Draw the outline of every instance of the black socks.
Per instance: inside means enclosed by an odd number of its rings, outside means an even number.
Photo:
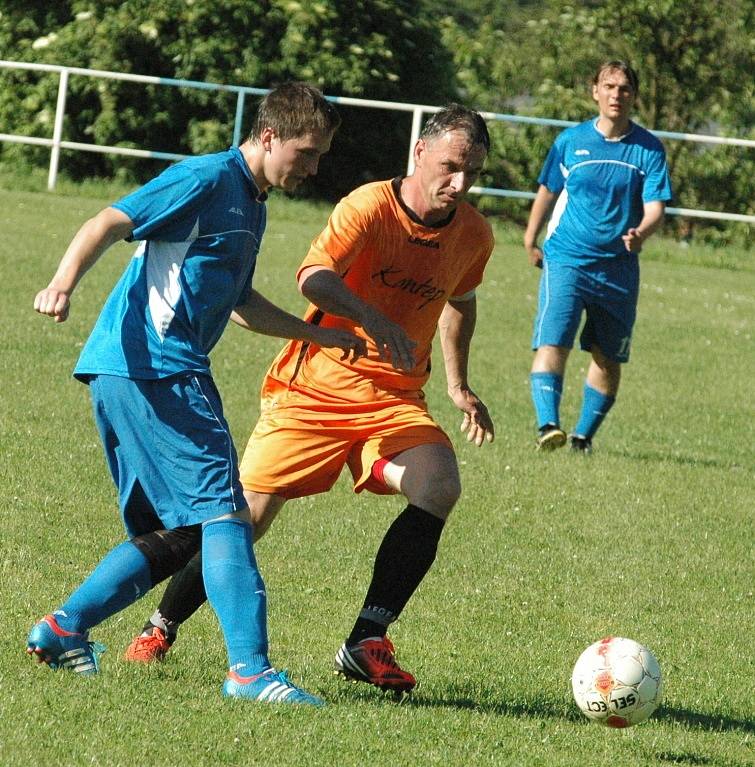
[[[389,624],[396,620],[432,565],[445,521],[411,504],[402,511],[389,528],[377,552],[372,579],[360,614],[347,640],[347,644],[355,644],[368,637],[385,635]]]

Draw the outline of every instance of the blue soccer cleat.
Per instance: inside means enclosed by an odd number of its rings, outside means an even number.
[[[40,663],[45,662],[53,669],[64,668],[82,675],[91,675],[97,673],[99,666],[98,656],[105,651],[105,647],[98,643],[89,641],[87,634],[69,632],[61,628],[53,615],[47,615],[34,625],[28,636],[27,643],[27,653],[36,656]]]
[[[288,679],[285,672],[272,668],[250,677],[243,677],[234,671],[230,671],[223,685],[222,693],[226,697],[245,698],[261,702],[311,705],[320,707],[326,705],[324,700],[308,693],[295,685]]]

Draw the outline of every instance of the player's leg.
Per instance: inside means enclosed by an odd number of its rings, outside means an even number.
[[[584,385],[582,404],[579,419],[570,438],[571,450],[585,454],[590,454],[592,450],[592,440],[615,401],[621,377],[621,364],[606,357],[595,344],[591,350],[592,358]]]
[[[252,520],[248,507],[239,511],[219,517],[204,523],[202,538],[202,572],[208,600],[218,618],[225,639],[228,656],[229,671],[223,686],[223,695],[271,703],[323,705],[324,701],[306,692],[290,682],[285,673],[272,668],[268,656],[267,611],[265,587],[257,566],[253,548]]]
[[[155,533],[143,542],[147,555],[157,567],[168,569],[172,575],[158,608],[144,626],[142,632],[132,640],[123,658],[128,661],[146,663],[163,659],[175,640],[179,625],[190,616],[206,601],[201,566],[201,525],[194,538],[187,538],[183,528]],[[183,567],[176,566],[179,553]]]
[[[549,345],[542,345],[536,349],[530,375],[530,389],[537,422],[538,434],[536,441],[536,449],[548,451],[563,446],[566,441],[566,435],[560,426],[560,403],[562,395],[564,373],[570,350],[564,347]]]
[[[223,686],[223,695],[267,702],[294,703],[321,705],[322,701],[291,684],[284,674],[273,669],[268,658],[267,605],[264,583],[256,563],[253,547],[253,523],[239,476],[238,461],[228,425],[223,415],[219,394],[209,376],[190,375],[176,382],[175,398],[183,399],[186,403],[180,407],[171,400],[162,400],[163,409],[156,414],[166,423],[178,424],[176,443],[159,446],[174,455],[182,450],[193,454],[194,463],[185,465],[187,475],[180,487],[172,488],[182,500],[178,507],[186,514],[202,517],[202,574],[207,598],[217,617],[223,633],[228,655],[229,671]]]
[[[590,352],[592,357],[584,386],[582,405],[578,421],[571,436],[571,446],[577,452],[588,454],[592,451],[592,440],[615,402],[621,378],[621,367],[629,358],[633,326],[635,321],[639,282],[639,271],[636,257],[611,259],[612,263],[601,268],[601,281],[592,296],[587,298],[587,319],[580,338],[581,348]]]
[[[560,407],[564,374],[569,354],[580,322],[583,306],[579,293],[579,271],[557,263],[553,264],[546,260],[540,282],[538,308],[533,330],[532,347],[535,351],[530,377],[531,394],[538,428],[537,449],[547,451],[563,446],[567,436],[560,426]]]
[[[388,529],[377,552],[371,581],[361,610],[350,634],[336,656],[336,669],[348,677],[369,682],[382,689],[398,691],[410,691],[416,684],[414,677],[399,667],[395,659],[393,646],[386,636],[389,625],[397,619],[434,562],[440,537],[446,520],[459,496],[461,488],[456,458],[449,444],[436,443],[420,445],[404,451],[387,461],[377,462],[374,475],[389,488],[404,495],[409,503]]]
[[[58,609],[35,624],[27,638],[27,651],[54,668],[64,667],[79,673],[95,673],[98,667],[97,646],[89,641],[88,633],[90,629],[132,603],[155,584],[150,561],[132,538],[109,552],[90,575]],[[90,388],[95,417],[113,478],[119,490],[119,498],[124,520],[130,534],[134,537],[162,526],[134,471],[144,457],[138,457],[138,447],[127,449],[124,445],[132,444],[121,428],[124,420],[131,424],[144,423],[145,402],[131,381],[109,376],[101,376],[91,381]]]
[[[54,668],[62,667],[80,673],[90,674],[98,671],[98,656],[103,648],[89,641],[88,634],[90,629],[132,603],[152,587],[148,561],[132,542],[127,541],[112,549],[89,576],[69,597],[59,608],[36,623],[29,634],[27,641],[27,653],[36,655],[40,662],[45,662]]]
[[[125,655],[126,660],[137,662],[150,662],[163,659],[176,639],[180,626],[194,614],[207,599],[202,572],[201,542],[197,541],[196,553],[185,566],[172,577],[156,610],[145,624],[140,634],[133,639]],[[244,496],[250,509],[256,544],[266,531],[285,502],[280,496],[245,491]],[[164,535],[162,539],[166,548],[176,544]],[[169,534],[174,531],[165,531]]]

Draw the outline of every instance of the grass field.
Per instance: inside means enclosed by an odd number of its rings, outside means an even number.
[[[32,621],[59,603],[122,535],[111,485],[89,409],[86,389],[69,377],[80,347],[132,248],[123,244],[109,252],[76,291],[70,321],[58,326],[31,309],[35,291],[46,284],[77,225],[108,201],[82,197],[0,191],[4,236],[0,242],[2,387],[0,399],[0,516],[2,615],[0,638],[0,765],[268,764],[346,767],[362,765],[543,765],[700,765],[726,767],[755,764],[754,482],[755,268],[746,254],[680,247],[659,239],[645,253],[640,310],[631,365],[627,365],[619,401],[600,432],[593,457],[535,454],[528,387],[529,341],[538,274],[527,266],[517,230],[498,227],[496,252],[479,295],[479,321],[472,362],[472,385],[487,402],[497,423],[497,441],[478,450],[457,439],[459,418],[446,398],[440,356],[428,392],[432,410],[457,441],[465,492],[445,532],[436,564],[392,632],[402,663],[421,680],[414,696],[399,705],[364,686],[346,684],[331,674],[332,658],[360,607],[377,544],[401,504],[398,499],[354,496],[344,477],[330,494],[291,503],[257,550],[269,592],[272,660],[332,704],[322,711],[270,707],[220,699],[226,654],[214,614],[205,606],[186,626],[167,662],[156,668],[136,668],[120,660],[126,645],[156,604],[160,590],[92,632],[109,647],[99,677],[85,680],[34,665],[23,652]],[[654,649],[665,675],[666,701],[649,722],[626,731],[611,731],[587,722],[571,702],[570,669],[583,647],[608,633],[632,637]],[[304,306],[292,280],[295,268],[327,215],[327,208],[274,197],[255,285],[297,314]],[[213,356],[214,373],[240,450],[256,418],[258,383],[280,342],[230,327]],[[569,429],[576,418],[586,357],[575,351],[565,383],[564,424]]]

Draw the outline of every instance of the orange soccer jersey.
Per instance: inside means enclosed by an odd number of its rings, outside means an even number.
[[[462,203],[446,226],[431,228],[415,222],[399,201],[397,182],[386,181],[362,186],[337,205],[324,231],[315,239],[301,269],[314,265],[328,266],[342,275],[349,289],[399,324],[417,344],[415,369],[407,373],[393,369],[390,362],[380,360],[373,342],[367,338],[369,356],[353,363],[340,359],[340,352],[297,341],[288,343],[272,364],[262,386],[262,413],[248,444],[239,468],[245,489],[291,498],[327,491],[347,464],[353,476],[355,491],[394,492],[370,475],[377,459],[391,457],[419,445],[435,443],[452,447],[448,437],[430,416],[421,389],[428,376],[432,340],[446,299],[466,294],[479,284],[494,243],[489,225],[470,205]],[[305,317],[309,321],[346,328],[365,338],[364,331],[346,319],[328,315],[310,306]]]
[[[314,265],[326,266],[340,274],[351,291],[405,329],[409,337],[417,343],[415,369],[409,372],[395,370],[388,361],[381,360],[374,345],[361,328],[348,319],[324,314],[311,305],[304,318],[326,326],[346,328],[367,340],[368,356],[353,363],[340,360],[340,350],[323,349],[299,342],[290,342],[278,356],[268,372],[263,389],[263,398],[289,388],[337,394],[338,399],[359,380],[365,378],[382,390],[419,391],[429,377],[431,345],[443,307],[448,299],[466,294],[480,284],[485,266],[493,249],[493,236],[489,224],[470,204],[462,202],[449,222],[439,227],[429,227],[417,222],[399,199],[399,179],[363,185],[343,199],[335,208],[325,229],[314,241],[299,271]],[[320,366],[327,375],[316,375]]]

